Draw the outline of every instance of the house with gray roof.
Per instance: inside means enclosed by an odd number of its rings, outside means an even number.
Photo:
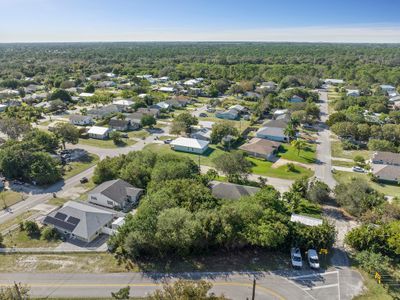
[[[144,190],[133,186],[127,182],[121,179],[117,179],[104,182],[92,190],[88,194],[88,202],[105,207],[117,209],[122,210],[127,210],[133,205],[137,204],[141,195],[143,194]]]
[[[94,123],[94,121],[92,116],[76,115],[71,115],[69,118],[71,124],[80,126],[93,125]]]
[[[371,161],[374,164],[382,164],[391,165],[400,166],[400,153],[396,153],[384,151],[378,151],[373,154]]]
[[[104,106],[100,108],[94,109],[88,111],[87,114],[92,116],[96,118],[105,118],[111,115],[123,111],[117,105],[113,104],[105,106]]]
[[[289,138],[284,132],[287,125],[287,121],[283,119],[278,119],[280,120],[271,120],[263,125],[256,133],[256,137],[280,142],[286,142],[290,139]]]
[[[116,214],[110,211],[90,205],[85,203],[72,201],[68,201],[60,208],[47,215],[43,220],[43,224],[53,227],[63,235],[69,238],[77,239],[87,243],[91,242],[102,233],[104,228],[110,228],[113,221],[116,216]]]
[[[130,121],[125,119],[126,120],[122,120],[115,118],[111,118],[109,122],[109,127],[114,130],[121,131],[127,131],[130,127]]]
[[[232,120],[236,120],[239,116],[239,112],[237,110],[233,109],[228,109],[230,110],[222,111],[217,111],[215,114],[216,117],[222,119]]]
[[[250,196],[256,193],[261,189],[257,187],[255,187],[242,185],[230,183],[214,181],[211,182],[211,187],[212,195],[217,198],[220,199],[235,200],[239,199],[243,197]]]

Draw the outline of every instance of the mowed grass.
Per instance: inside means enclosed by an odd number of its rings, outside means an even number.
[[[271,168],[272,162],[249,157],[247,158],[253,165],[252,172],[255,174],[260,175],[280,178],[285,179],[296,179],[305,176],[309,177],[313,175],[313,172],[309,169],[298,166],[295,166],[295,172],[288,172],[286,166],[282,166],[278,168]],[[211,145],[209,150],[205,154],[201,155],[193,154],[184,152],[180,152],[172,150],[169,145],[157,144],[150,144],[145,146],[144,150],[149,150],[158,153],[173,153],[184,156],[190,158],[201,165],[205,165],[207,166],[214,167],[213,159],[217,157],[225,152],[214,145]]]
[[[393,196],[399,196],[400,194],[400,185],[392,184],[385,183],[373,182],[368,175],[368,174],[363,173],[347,172],[340,171],[336,171],[333,175],[335,179],[338,183],[345,183],[350,182],[352,178],[362,178],[366,180],[370,185],[373,188],[382,193],[386,195]]]
[[[4,208],[9,207],[23,200],[23,195],[20,193],[13,191],[7,190],[9,191],[4,191],[0,192],[0,208],[2,209],[6,209]]]
[[[127,146],[134,145],[136,142],[128,138],[123,138],[122,141],[123,141],[121,144],[117,145],[110,139],[106,140],[101,140],[89,138],[90,139],[85,139],[81,138],[80,140],[79,138],[79,144],[91,146],[96,147],[109,149],[125,147]]]
[[[201,155],[183,152],[171,150],[170,145],[164,144],[149,144],[144,147],[145,150],[155,151],[153,152],[160,153],[172,153],[183,156],[188,157],[195,161],[198,164],[200,160],[200,165],[204,165],[208,166],[213,167],[214,165],[212,161],[215,158],[224,153],[224,151],[220,149],[219,149],[214,145],[210,145],[208,150],[203,154]]]
[[[256,158],[249,157],[247,158],[253,165],[252,171],[254,174],[261,175],[271,177],[275,177],[285,179],[295,180],[304,176],[306,177],[310,177],[313,175],[313,171],[303,167],[295,165],[294,171],[288,171],[286,165],[283,165],[277,168],[272,168],[273,163],[265,160],[261,160]]]
[[[306,147],[299,152],[292,145],[288,144],[282,144],[280,148],[279,152],[277,156],[281,158],[285,159],[302,163],[310,164],[315,162],[316,158],[316,145],[308,143],[307,143]]]
[[[66,167],[66,171],[64,173],[63,178],[66,179],[70,178],[84,171],[93,166],[99,161],[99,157],[97,155],[93,154],[89,154],[87,158],[83,161],[69,163]]]
[[[141,129],[143,130],[133,131],[129,132],[128,135],[129,138],[141,139],[150,136],[150,134],[147,130]]]
[[[3,245],[6,247],[29,248],[52,248],[57,246],[62,242],[60,241],[49,241],[40,239],[40,237],[29,237],[25,231],[22,231],[18,229],[17,229],[4,236]]]
[[[332,141],[331,144],[332,157],[335,157],[353,159],[357,156],[361,156],[366,160],[370,158],[372,154],[372,151],[364,150],[343,150],[342,143],[341,141]]]

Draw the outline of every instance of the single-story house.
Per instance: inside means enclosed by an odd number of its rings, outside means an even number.
[[[81,94],[80,92],[79,97],[84,98],[86,98],[94,96],[94,93],[90,93],[84,92],[82,93]]]
[[[99,82],[97,85],[98,87],[103,88],[109,88],[117,86],[115,85],[117,84],[113,81],[101,81],[103,82]]]
[[[274,82],[272,81],[268,81],[270,82],[265,82],[261,83],[260,87],[259,88],[259,89],[274,90],[276,89],[278,85]]]
[[[176,151],[180,151],[199,154],[203,154],[208,148],[209,142],[207,141],[191,138],[179,137],[171,142],[171,148]]]
[[[90,125],[94,124],[93,118],[92,116],[76,115],[71,115],[69,118],[71,124],[76,125],[83,126]]]
[[[164,110],[169,110],[171,107],[172,106],[168,103],[164,101],[160,102],[159,102],[151,106],[151,108],[157,108],[161,110],[161,109]]]
[[[118,106],[121,111],[125,111],[129,110],[132,105],[134,105],[135,102],[131,100],[127,99],[117,99],[113,101],[113,104]]]
[[[273,160],[281,144],[282,143],[274,141],[258,138],[253,138],[248,142],[239,147],[240,150],[244,151],[249,155],[254,157],[261,158],[268,160]]]
[[[297,95],[293,95],[289,100],[290,103],[297,103],[304,102],[304,99],[301,97]]]
[[[4,112],[8,106],[7,104],[0,104],[0,112]]]
[[[346,92],[347,90],[346,96],[357,97],[361,96],[360,95],[360,91],[357,89],[347,89]]]
[[[212,129],[212,128],[215,123],[216,122],[210,121],[201,121],[201,119],[198,123],[199,126],[203,128]]]
[[[190,136],[192,138],[206,141],[210,141],[211,137],[212,130],[207,128],[202,128],[195,130],[194,129]]]
[[[323,224],[323,220],[321,219],[308,216],[304,215],[296,214],[292,214],[291,217],[290,221],[293,222],[300,223],[304,225],[311,226],[319,226]]]
[[[233,109],[228,109],[230,110],[222,111],[217,111],[215,114],[216,117],[221,119],[236,120],[238,118],[239,114],[237,110]]]
[[[137,188],[125,181],[120,179],[117,179],[104,182],[92,190],[88,194],[88,202],[98,205],[110,208],[114,208],[118,209],[123,210],[129,209],[132,205],[137,204],[144,191],[143,189]]]
[[[141,107],[143,108],[139,108],[138,107],[137,112],[149,115],[152,115],[154,117],[158,117],[160,113],[160,109],[156,108],[145,108]]]
[[[383,91],[387,93],[389,93],[396,92],[396,88],[394,86],[390,85],[389,85],[383,84],[385,85],[380,85],[380,87],[382,90]]]
[[[113,104],[105,106],[104,106],[100,108],[88,110],[87,114],[92,116],[96,118],[105,118],[113,114],[117,113],[122,112],[122,110],[119,106]]]
[[[173,87],[160,87],[158,90],[158,91],[163,92],[169,93],[173,93],[177,90]]]
[[[256,137],[280,142],[286,142],[290,139],[288,137],[284,132],[287,125],[287,124],[286,120],[271,120],[267,122],[256,132]]]
[[[144,115],[143,113],[137,112],[133,112],[135,113],[127,114],[125,116],[125,120],[131,121],[130,122],[130,129],[133,130],[139,129],[141,126],[141,120]]]
[[[326,84],[335,85],[344,84],[344,80],[342,79],[325,79],[324,82]]]
[[[400,166],[400,153],[395,153],[382,151],[378,151],[373,154],[371,161],[374,164],[382,164],[389,165]]]
[[[130,121],[125,119],[126,120],[115,119],[117,118],[111,118],[109,122],[109,127],[114,130],[121,131],[126,131],[130,129]]]
[[[110,128],[97,126],[94,126],[90,128],[88,132],[89,137],[96,139],[107,139],[111,130]]]
[[[188,98],[184,97],[176,97],[165,101],[165,103],[169,104],[172,108],[182,108],[187,106],[190,102],[190,100]]]
[[[239,199],[243,197],[250,196],[256,193],[261,189],[257,187],[255,187],[242,185],[230,183],[214,181],[212,181],[210,185],[211,187],[212,195],[217,198],[220,199],[235,200]]]
[[[372,164],[371,169],[372,173],[377,180],[381,181],[385,181],[389,182],[398,183],[400,182],[400,166],[396,165],[380,164]]]
[[[237,104],[238,105],[234,105],[230,107],[229,106],[229,110],[233,110],[232,109],[237,111],[239,114],[247,112],[247,108],[241,105]]]
[[[100,235],[105,227],[111,228],[111,225],[115,216],[115,214],[107,210],[96,207],[85,203],[72,201],[68,201],[60,208],[47,215],[43,220],[43,224],[53,227],[63,235],[69,238],[74,238],[87,243],[92,242],[96,237]]]
[[[280,116],[283,115],[287,114],[288,112],[288,110],[286,109],[277,109],[273,111],[272,110],[272,114],[275,119]]]

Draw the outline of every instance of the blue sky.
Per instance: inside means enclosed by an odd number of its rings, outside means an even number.
[[[338,0],[332,1],[302,0],[195,0],[92,0],[0,0],[0,42],[73,41],[195,41],[227,41],[231,40],[242,41],[314,41],[337,42],[400,42],[400,0]]]

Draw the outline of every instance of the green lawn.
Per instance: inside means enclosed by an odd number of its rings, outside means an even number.
[[[332,141],[331,144],[332,157],[346,158],[350,159],[354,159],[354,157],[358,155],[363,157],[366,160],[370,158],[372,154],[372,151],[364,150],[343,150],[343,149],[341,141]]]
[[[311,170],[298,166],[295,167],[296,171],[294,172],[287,172],[286,166],[282,166],[278,168],[271,168],[273,163],[268,161],[251,158],[249,156],[248,160],[252,162],[254,166],[252,170],[254,174],[287,179],[296,179],[305,176],[309,177],[313,175],[313,173]],[[213,145],[210,146],[210,150],[203,155],[199,155],[171,150],[169,145],[155,144],[150,144],[146,145],[144,149],[154,151],[160,153],[174,153],[191,158],[193,160],[197,163],[200,158],[200,165],[204,165],[214,167],[212,160],[225,152]]]
[[[314,163],[316,158],[316,145],[308,143],[303,151],[302,149],[298,155],[298,152],[294,147],[289,144],[282,144],[280,148],[279,152],[277,156],[281,158],[289,160],[307,164]]]
[[[386,195],[395,196],[399,196],[400,194],[400,185],[391,184],[379,183],[371,181],[370,177],[367,174],[350,172],[336,171],[333,175],[336,181],[340,183],[343,183],[348,182],[353,178],[364,178],[371,186],[372,187],[378,191]]]
[[[146,130],[142,129],[137,131],[132,131],[128,133],[129,138],[134,138],[139,139],[148,137],[151,134]]]
[[[61,243],[61,241],[52,241],[50,242],[46,240],[43,240],[39,238],[32,238],[27,235],[25,231],[21,231],[18,229],[4,236],[3,246],[8,247],[31,248],[35,248],[37,247],[42,248],[46,248],[55,247]]]
[[[335,166],[347,167],[351,167],[355,166],[355,163],[354,162],[350,162],[338,160],[333,160],[335,159],[331,160],[332,165]]]
[[[15,204],[23,200],[23,196],[20,193],[12,191],[2,191],[4,192],[0,192],[0,208],[3,209],[10,206]]]
[[[91,146],[96,147],[109,149],[122,147],[129,146],[135,144],[135,141],[134,141],[130,139],[123,138],[123,144],[119,145],[115,145],[113,141],[111,140],[106,140],[90,139],[92,138],[86,139],[81,139],[83,138],[79,139],[79,144]]]
[[[304,176],[310,177],[314,174],[312,171],[306,168],[299,166],[295,165],[295,172],[288,172],[286,166],[286,165],[281,166],[277,168],[273,168],[271,167],[273,163],[268,161],[249,157],[247,159],[253,163],[252,171],[254,174],[272,177],[295,180]]]
[[[83,161],[77,162],[73,162],[67,165],[65,169],[66,169],[63,176],[64,179],[67,179],[76,175],[93,166],[99,161],[99,157],[98,156],[93,154],[89,154],[87,159]]]
[[[200,158],[200,165],[213,166],[212,160],[216,157],[225,152],[223,150],[219,149],[214,145],[210,145],[208,151],[202,155],[193,154],[184,152],[180,152],[172,150],[169,145],[163,144],[149,144],[144,147],[144,149],[153,151],[159,153],[173,153],[188,157],[195,161],[197,163],[198,163]]]

